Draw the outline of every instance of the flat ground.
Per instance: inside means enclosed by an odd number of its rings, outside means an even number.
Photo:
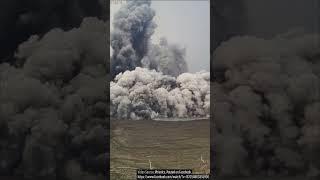
[[[111,180],[131,179],[130,180],[136,179],[135,177],[136,169],[150,169],[150,160],[152,168],[157,169],[192,169],[194,173],[209,173],[210,165],[210,127],[209,120],[199,120],[179,122],[143,120],[138,121],[120,120],[111,120],[111,156]]]

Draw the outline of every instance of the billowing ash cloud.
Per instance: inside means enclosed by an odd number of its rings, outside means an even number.
[[[216,127],[215,134],[215,146],[217,167],[220,175],[258,175],[262,176],[303,174],[312,176],[319,175],[320,165],[315,159],[320,149],[320,125],[319,120],[320,104],[320,56],[319,35],[296,32],[289,33],[280,35],[269,40],[246,36],[242,37],[235,37],[228,41],[223,43],[215,50],[213,65],[216,80],[213,84],[214,100],[213,114]]]
[[[85,18],[80,27],[67,31],[59,29],[52,29],[41,38],[37,36],[33,36],[19,46],[16,52],[17,66],[12,66],[5,63],[0,64],[0,129],[1,133],[0,144],[1,165],[0,170],[2,175],[14,174],[18,177],[27,177],[31,179],[53,178],[72,179],[103,178],[105,170],[106,153],[105,155],[107,125],[106,116],[107,98],[108,93],[105,84],[107,73],[105,57],[107,45],[105,32],[107,27],[106,23],[95,18]]]
[[[150,7],[151,1],[146,0],[144,1],[129,1],[115,14],[113,22],[113,32],[111,32],[111,41],[110,43],[112,48],[111,69],[112,76],[114,77],[119,73],[129,70],[133,70],[137,67],[143,67],[157,70],[169,75],[176,76],[187,71],[187,65],[184,60],[185,56],[185,50],[175,45],[170,45],[166,42],[160,43],[160,45],[155,45],[150,42],[150,37],[153,35],[156,25],[153,19],[155,15],[155,11]]]
[[[159,45],[153,44],[150,45],[150,50],[149,50],[147,55],[141,60],[142,66],[143,67],[150,69],[154,69],[165,74],[177,77],[180,73],[187,72],[187,64],[185,60],[185,53],[186,53],[184,48],[181,48],[177,45],[168,44],[167,40],[165,38],[161,38],[160,43]]]
[[[112,49],[111,66],[111,71],[114,78],[110,85],[111,111],[111,116],[121,119],[152,119],[158,117],[201,117],[208,116],[209,112],[209,101],[210,97],[209,86],[209,73],[205,72],[201,72],[194,74],[187,73],[187,64],[185,60],[185,49],[173,44],[169,44],[165,38],[161,39],[159,44],[151,44],[150,39],[157,25],[153,21],[156,12],[150,6],[152,1],[129,1],[114,15],[113,30],[111,33],[111,45]]]
[[[207,72],[199,72],[194,74],[188,73],[180,74],[177,78],[158,72],[144,68],[137,67],[135,70],[118,74],[110,85],[111,111],[111,115],[123,119],[146,119],[158,117],[202,117],[209,116],[210,102],[210,74]]]

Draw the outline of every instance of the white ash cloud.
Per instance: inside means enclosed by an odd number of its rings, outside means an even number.
[[[202,117],[209,116],[210,102],[210,74],[207,72],[199,72],[194,74],[188,73],[180,74],[177,78],[158,72],[144,68],[137,67],[134,71],[126,71],[117,75],[110,85],[111,115],[123,119],[147,119],[159,117],[167,118],[168,117]]]
[[[157,70],[169,75],[176,76],[187,71],[187,65],[185,61],[185,50],[175,45],[168,44],[167,42],[157,45],[151,43],[150,39],[153,34],[155,29],[157,26],[153,20],[155,12],[150,6],[152,2],[147,0],[145,1],[130,1],[121,7],[120,10],[115,13],[113,23],[113,29],[111,33],[111,39],[110,43],[112,48],[111,69],[112,76],[114,77],[119,73],[129,70],[133,70],[137,67],[143,67]]]
[[[214,53],[213,67],[215,75],[215,81],[213,85],[213,95],[214,103],[213,112],[215,124],[215,146],[217,167],[221,175],[253,175],[257,173],[264,176],[271,176],[275,174],[280,174],[284,175],[302,173],[306,175],[312,171],[320,169],[320,164],[315,159],[320,149],[320,124],[318,120],[320,109],[320,73],[319,69],[320,61],[320,39],[318,34],[293,33],[293,32],[277,36],[272,39],[263,39],[249,36],[235,37],[221,44]]]

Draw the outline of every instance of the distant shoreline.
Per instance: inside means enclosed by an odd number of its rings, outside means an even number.
[[[177,122],[184,121],[192,121],[203,120],[207,120],[211,117],[203,117],[199,118],[156,118],[151,120],[158,121],[173,121]]]
[[[173,122],[178,122],[193,121],[197,121],[208,120],[211,118],[209,117],[205,117],[189,118],[162,118],[146,119],[137,120],[131,119],[120,119],[113,117],[111,117],[110,120],[113,121],[118,121],[116,120],[123,121],[156,121]]]

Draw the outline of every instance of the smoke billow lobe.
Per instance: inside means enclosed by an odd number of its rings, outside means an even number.
[[[147,50],[151,35],[152,35],[156,26],[152,20],[155,15],[155,11],[150,7],[152,1],[129,1],[115,14],[113,24],[114,29],[111,33],[111,46],[113,49],[113,53],[111,61],[111,70],[113,75],[115,75],[126,70],[132,70],[136,67],[141,65],[141,60],[147,52]]]
[[[110,84],[111,112],[111,116],[123,119],[151,119],[159,117],[165,118],[174,117],[186,118],[187,117],[205,117],[209,115],[210,101],[210,87],[209,83],[210,75],[208,72],[199,72],[194,74],[188,73],[180,74],[177,78],[158,72],[144,68],[137,67],[135,70],[118,74],[114,80]]]
[[[106,111],[108,94],[105,84],[107,73],[105,57],[106,47],[106,23],[96,18],[85,18],[79,28],[75,28],[69,31],[64,31],[60,29],[53,29],[45,34],[42,38],[36,35],[31,37],[19,46],[15,56],[20,65],[15,67],[6,63],[0,64],[0,126],[1,130],[0,145],[0,153],[2,164],[0,168],[0,175],[9,175],[31,179],[39,178],[68,179],[104,179],[106,163],[107,134],[108,130],[106,117],[108,115]]]
[[[155,69],[155,70],[163,73],[169,75],[176,77],[180,74],[188,71],[186,60],[185,62],[185,56],[186,50],[174,44],[168,44],[167,40],[165,38],[161,38],[160,41],[159,45],[157,44],[151,44],[147,55],[141,60],[142,64],[142,68],[143,67],[150,69]]]
[[[290,32],[276,36],[272,39],[265,39],[249,36],[235,37],[223,43],[215,50],[213,67],[221,72],[217,74],[219,81],[213,83],[214,103],[213,113],[215,122],[215,146],[217,169],[219,176],[266,176],[281,175],[285,176],[292,175],[319,176],[319,162],[317,155],[320,149],[319,134],[320,89],[319,56],[320,52],[319,43],[319,35],[300,32]]]
[[[153,34],[155,29],[157,26],[153,20],[155,12],[151,7],[151,1],[129,1],[116,12],[114,17],[113,24],[114,29],[111,33],[111,40],[110,42],[113,52],[111,59],[111,72],[113,77],[114,77],[121,72],[128,70],[133,70],[137,67],[142,67],[156,70],[168,75],[177,76],[182,73],[187,71],[187,65],[185,61],[185,50],[175,45],[168,44],[167,40],[162,39],[159,45],[151,43],[150,39]]]

